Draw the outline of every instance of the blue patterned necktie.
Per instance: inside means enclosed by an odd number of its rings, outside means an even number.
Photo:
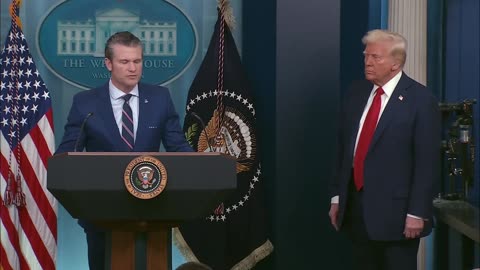
[[[129,101],[132,96],[132,94],[127,94],[121,97],[124,99],[124,102],[122,110],[122,133],[121,135],[122,139],[128,147],[130,151],[132,151],[134,146],[134,135],[133,131],[134,131],[133,117],[132,110],[129,104]]]

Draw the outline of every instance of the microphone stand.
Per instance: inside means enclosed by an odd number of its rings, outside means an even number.
[[[78,136],[74,146],[74,152],[77,152],[79,143],[80,142],[80,138],[82,137],[85,125],[87,121],[93,114],[93,112],[89,112],[86,116],[81,125],[80,128],[79,136]]]

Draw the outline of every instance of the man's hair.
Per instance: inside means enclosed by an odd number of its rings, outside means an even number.
[[[406,57],[407,43],[406,39],[401,35],[397,33],[385,30],[375,29],[377,30],[372,30],[368,32],[362,39],[362,44],[366,45],[370,43],[386,42],[390,42],[392,44],[390,50],[390,54],[396,59],[400,61],[401,67],[403,67],[406,61]]]
[[[176,270],[212,270],[212,268],[206,265],[199,262],[189,262],[185,263],[176,268]]]
[[[122,31],[124,32],[118,32],[112,35],[107,41],[105,47],[105,57],[108,59],[112,60],[113,54],[113,50],[112,46],[116,44],[124,45],[125,46],[132,47],[141,46],[142,44],[140,40],[140,39],[130,32],[126,31]]]

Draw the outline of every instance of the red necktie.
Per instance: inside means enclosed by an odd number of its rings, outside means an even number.
[[[381,97],[384,92],[382,88],[378,88],[363,124],[362,130],[358,141],[356,150],[354,158],[354,182],[356,187],[358,191],[363,187],[364,181],[364,161],[369,148],[370,143],[373,137],[376,127],[381,107]]]

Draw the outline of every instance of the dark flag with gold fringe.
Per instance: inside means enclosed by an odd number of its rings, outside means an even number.
[[[222,203],[205,218],[181,226],[175,233],[176,244],[188,260],[202,262],[216,269],[233,269],[237,270],[250,269],[273,251],[273,244],[268,240],[261,165],[258,151],[256,125],[256,111],[250,90],[233,37],[227,23],[232,17],[226,1],[220,1],[219,13],[213,36],[205,57],[189,91],[186,107],[186,114],[184,129],[188,141],[197,152],[221,152],[234,156],[237,160],[237,189],[231,197]]]

